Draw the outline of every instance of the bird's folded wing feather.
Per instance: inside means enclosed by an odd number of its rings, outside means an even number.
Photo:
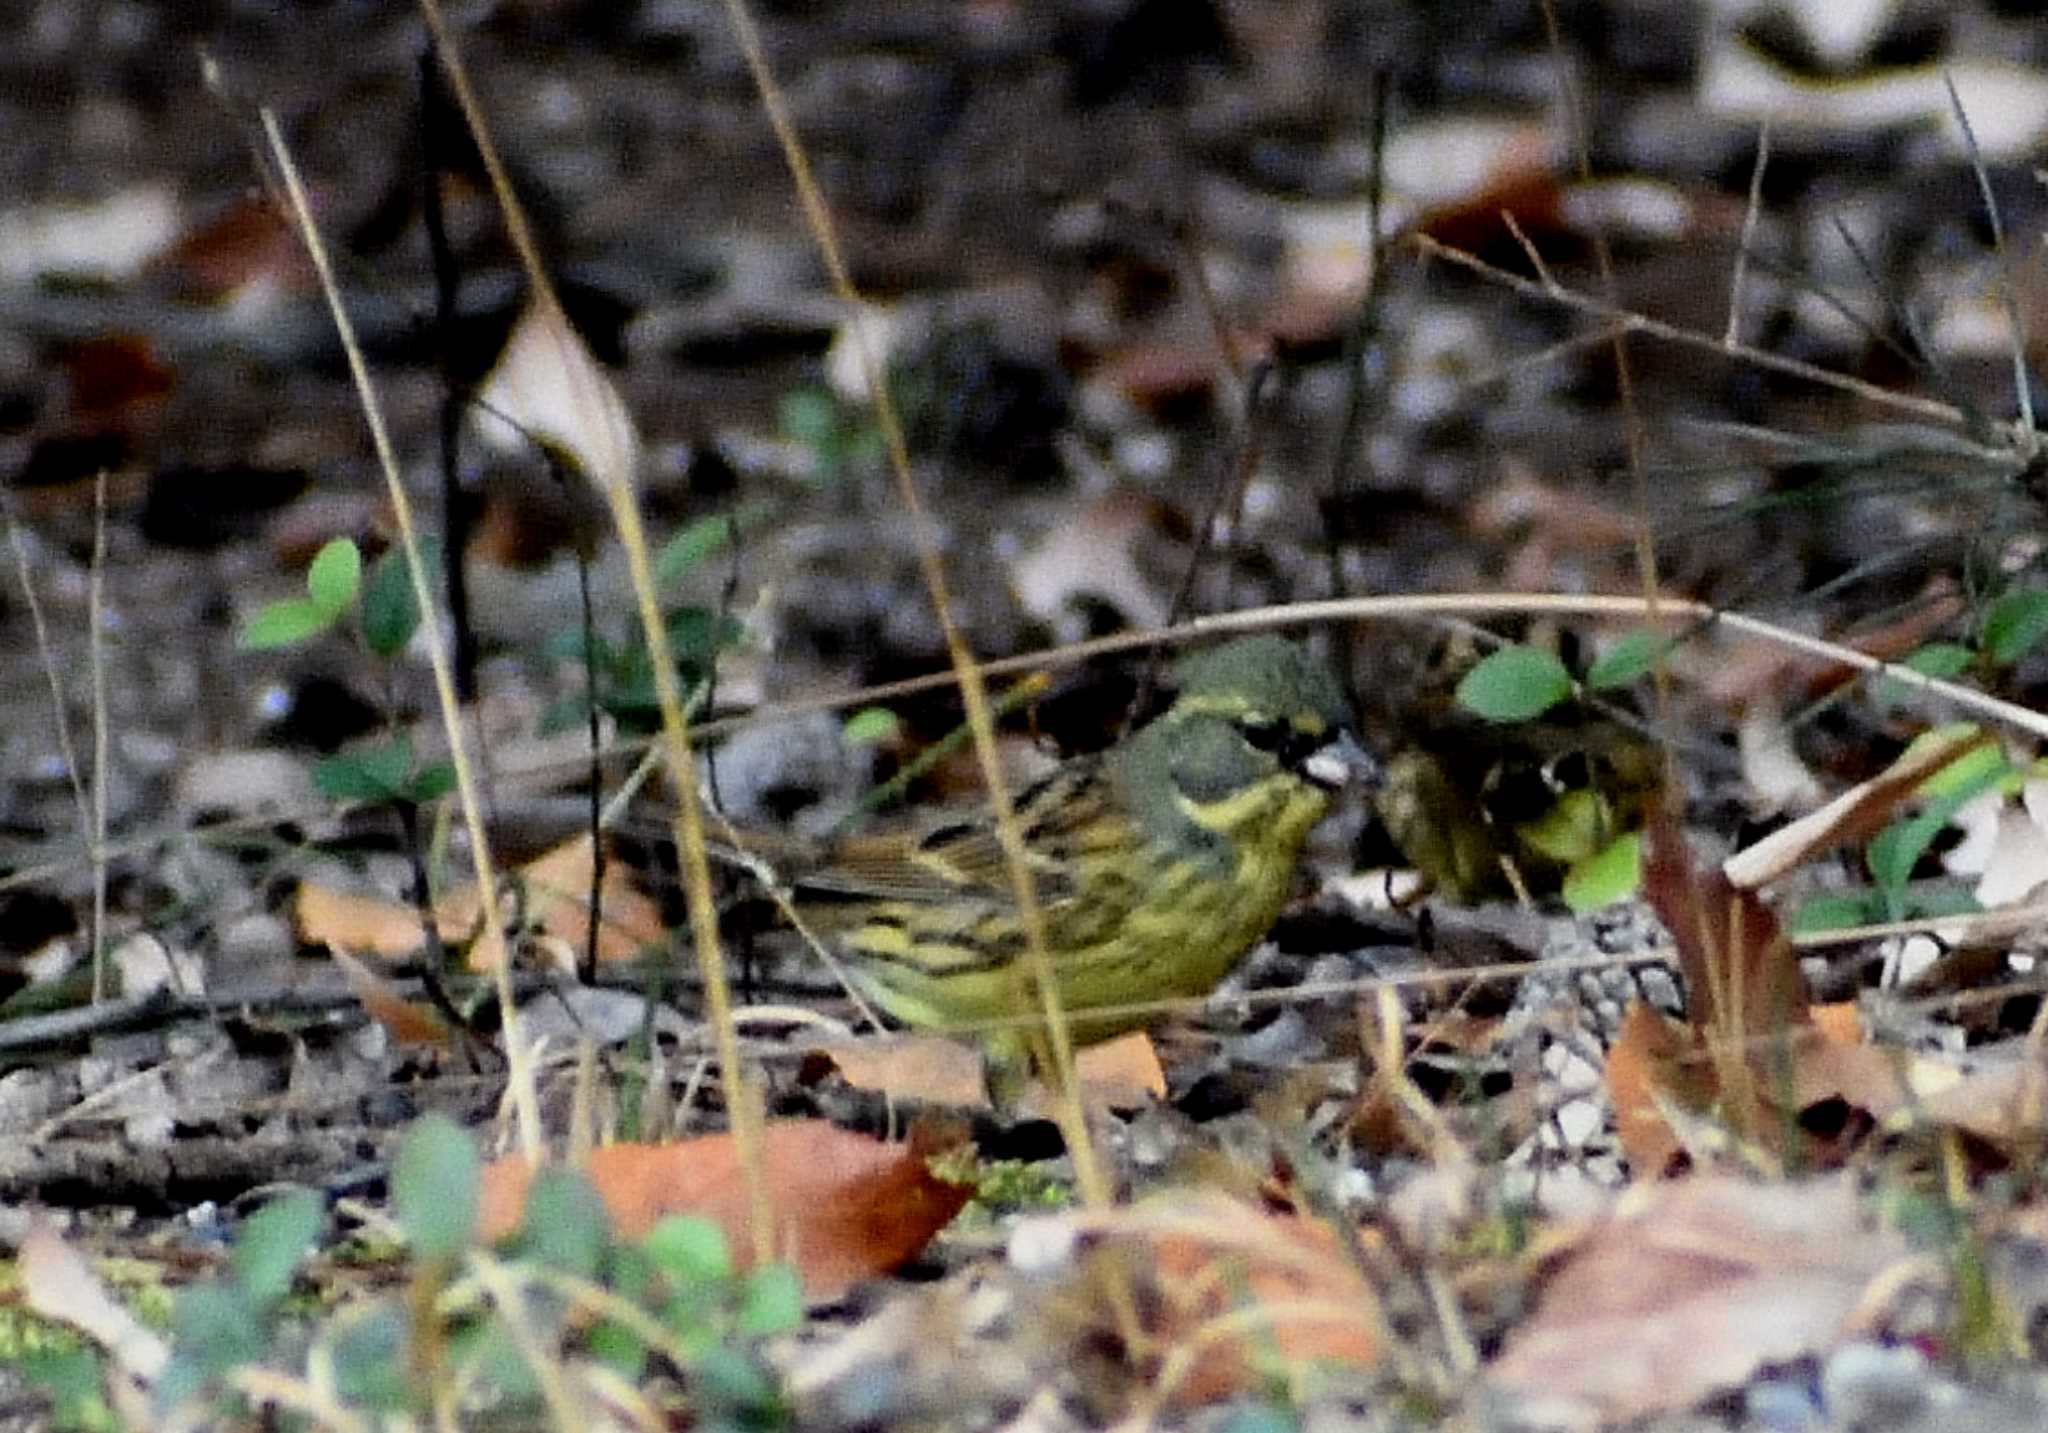
[[[957,900],[964,895],[1010,905],[1013,895],[1008,863],[993,817],[983,808],[967,819],[940,823],[916,832],[853,837],[836,844],[818,867],[792,874],[798,892],[918,902]],[[1021,793],[1015,805],[1042,903],[1051,903],[1072,893],[1068,857],[1088,832],[1102,832],[1105,818],[1115,820],[1105,779],[1095,762],[1071,763]]]

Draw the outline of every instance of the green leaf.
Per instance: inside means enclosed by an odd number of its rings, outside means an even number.
[[[730,615],[718,616],[704,608],[684,606],[667,613],[667,624],[675,659],[680,667],[705,667],[716,651],[736,645],[744,634],[745,626]]]
[[[1628,833],[1614,840],[1601,850],[1573,866],[1566,874],[1562,888],[1563,899],[1574,914],[1582,915],[1633,896],[1639,888],[1641,877],[1641,833]]]
[[[1902,918],[1897,904],[1919,860],[1957,811],[1979,794],[2002,783],[2010,773],[2001,755],[1996,765],[1986,766],[1965,757],[1960,760],[1973,766],[1971,778],[1946,787],[1913,816],[1892,823],[1871,840],[1866,851],[1866,865],[1877,884],[1888,892],[1892,905],[1888,919]]]
[[[26,1382],[52,1401],[50,1427],[81,1433],[118,1433],[125,1426],[107,1402],[104,1359],[98,1350],[87,1345],[67,1348],[32,1348],[9,1360],[15,1372]]]
[[[1814,897],[1799,905],[1787,925],[1788,934],[1796,936],[1856,927],[1879,922],[1885,919],[1887,907],[1883,894],[1874,890],[1861,890],[1855,892]]]
[[[355,602],[361,583],[361,552],[353,541],[345,537],[327,542],[316,555],[308,569],[306,580],[307,592],[312,603],[332,621],[344,614]]]
[[[210,1282],[183,1290],[175,1303],[172,1318],[173,1343],[178,1360],[186,1365],[185,1381],[192,1392],[237,1367],[258,1362],[267,1349],[272,1331],[264,1310],[255,1305],[236,1283]],[[166,1391],[159,1383],[159,1397]]]
[[[404,552],[395,547],[381,556],[373,566],[363,594],[361,620],[365,643],[374,655],[388,660],[402,653],[419,627],[421,615]],[[438,546],[430,541],[422,543],[422,558],[431,574],[437,572],[439,564]]]
[[[856,747],[881,745],[893,741],[900,729],[900,720],[892,710],[878,707],[862,708],[848,717],[842,726],[842,739],[849,746]]]
[[[839,406],[831,393],[821,387],[809,386],[794,390],[783,397],[779,406],[779,427],[785,439],[817,449],[832,444],[838,435],[840,424]]]
[[[731,515],[719,514],[702,519],[686,527],[663,545],[656,557],[655,570],[658,585],[666,585],[678,579],[704,559],[730,543],[737,527]]]
[[[2048,635],[2048,591],[2024,590],[2006,594],[1993,604],[1985,618],[1980,640],[1984,653],[1997,666],[2010,666],[2025,656]]]
[[[1984,743],[1938,768],[1920,783],[1916,794],[1929,798],[1939,798],[1966,788],[1974,792],[1987,789],[1988,784],[1998,784],[2016,793],[2024,783],[2024,774],[2013,769],[2003,751],[1996,743]],[[1973,723],[1959,723],[1924,734],[1908,746],[1901,759],[1912,756],[1924,742],[1959,730],[1973,734],[1979,729]]]
[[[500,1318],[494,1317],[469,1329],[463,1330],[449,1339],[449,1366],[472,1370],[477,1385],[494,1393],[498,1401],[510,1403],[528,1402],[539,1394],[538,1379],[518,1340],[513,1337]]]
[[[385,1302],[365,1316],[334,1321],[328,1345],[338,1391],[347,1402],[376,1412],[395,1413],[413,1408],[418,1401],[407,1380],[407,1352],[411,1343],[408,1319],[400,1306]]]
[[[695,1385],[700,1388],[706,1401],[716,1408],[754,1411],[774,1408],[777,1397],[776,1385],[754,1356],[745,1349],[726,1345],[717,1345],[708,1350],[692,1371]]]
[[[475,1230],[481,1177],[480,1160],[472,1137],[445,1114],[430,1114],[417,1121],[407,1133],[391,1170],[392,1196],[401,1228],[421,1258],[453,1258],[467,1248]]]
[[[1460,682],[1455,697],[1461,707],[1489,721],[1506,722],[1529,720],[1541,715],[1572,695],[1572,682],[1568,670],[1554,654],[1531,647],[1516,645],[1496,650],[1478,663]]]
[[[735,1331],[744,1337],[766,1337],[794,1331],[804,1323],[805,1305],[800,1277],[793,1266],[782,1262],[758,1267],[746,1276],[735,1321]]]
[[[268,1307],[289,1291],[297,1265],[317,1239],[326,1219],[322,1198],[310,1190],[298,1190],[270,1202],[247,1221],[236,1238],[230,1259],[234,1278],[255,1306]]]
[[[637,1383],[645,1371],[648,1359],[648,1350],[645,1342],[636,1331],[623,1324],[611,1321],[604,1321],[595,1325],[587,1335],[587,1344],[591,1355],[609,1366],[629,1383]]]
[[[409,737],[402,736],[325,758],[315,765],[312,775],[316,790],[333,800],[382,802],[408,796],[414,755]]]
[[[544,1169],[535,1176],[529,1192],[520,1233],[520,1248],[549,1267],[589,1280],[597,1275],[609,1236],[608,1217],[598,1194],[579,1172],[561,1169]]]
[[[1585,674],[1585,685],[1591,691],[1606,691],[1629,686],[1649,673],[1671,643],[1648,632],[1634,632],[1624,637],[1596,660]]]
[[[297,598],[278,601],[262,607],[253,615],[237,638],[237,646],[243,650],[269,650],[296,644],[324,632],[334,624],[337,614],[328,611],[309,599]]]
[[[412,779],[405,794],[414,804],[423,805],[439,799],[455,788],[456,772],[452,761],[439,761],[422,768]]]
[[[641,1240],[641,1249],[664,1278],[677,1287],[700,1289],[710,1286],[721,1290],[733,1279],[733,1263],[724,1230],[716,1221],[699,1216],[673,1215],[663,1218]]]
[[[1897,665],[1931,678],[1947,681],[1953,680],[1966,672],[1975,659],[1975,652],[1962,644],[1942,642],[1924,645],[1900,660]],[[1874,688],[1875,699],[1884,707],[1893,707],[1909,699],[1918,689],[1895,676],[1886,673]]]

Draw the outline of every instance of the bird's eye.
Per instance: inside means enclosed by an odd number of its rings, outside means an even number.
[[[1287,746],[1297,730],[1288,721],[1273,719],[1269,720],[1246,721],[1240,724],[1240,730],[1249,744],[1262,750],[1277,752]]]

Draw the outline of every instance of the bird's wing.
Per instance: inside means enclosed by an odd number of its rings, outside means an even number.
[[[848,838],[836,845],[818,867],[795,874],[798,891],[873,899],[937,902],[965,897],[1006,905],[1013,900],[1008,864],[992,814],[983,808],[962,819],[942,822],[917,831]],[[1049,904],[1070,894],[1069,861],[1081,842],[1111,837],[1105,819],[1116,815],[1099,762],[1071,762],[1019,794],[1015,806],[1042,903]]]

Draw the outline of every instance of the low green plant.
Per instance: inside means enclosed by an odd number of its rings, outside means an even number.
[[[1459,707],[1487,721],[1503,724],[1534,721],[1583,693],[1609,693],[1631,686],[1650,673],[1668,648],[1669,642],[1645,631],[1628,635],[1604,653],[1577,680],[1562,660],[1548,650],[1517,644],[1496,649],[1467,672],[1455,692]],[[1542,817],[1516,828],[1521,843],[1566,867],[1560,893],[1568,908],[1580,914],[1631,897],[1641,882],[1640,832],[1612,830],[1611,807],[1598,791],[1589,788],[1564,792]]]
[[[881,431],[864,412],[842,405],[831,391],[815,384],[796,388],[782,398],[778,415],[781,436],[787,442],[805,449],[810,454],[810,479],[819,486],[830,486],[852,469],[879,467],[886,451]]]
[[[327,1227],[324,1202],[308,1190],[285,1195],[251,1217],[236,1236],[224,1274],[182,1291],[171,1310],[170,1355],[150,1394],[156,1417],[168,1423],[248,1418],[257,1397],[360,1419],[366,1427],[395,1419],[464,1427],[464,1414],[525,1421],[583,1398],[580,1368],[600,1364],[634,1384],[665,1415],[699,1429],[756,1430],[788,1426],[788,1398],[761,1352],[762,1340],[796,1331],[805,1317],[801,1284],[788,1265],[739,1269],[720,1225],[696,1216],[669,1216],[638,1240],[615,1237],[598,1193],[575,1172],[549,1168],[533,1178],[518,1231],[491,1250],[477,1246],[484,1170],[472,1137],[444,1116],[420,1120],[406,1135],[391,1170],[391,1205],[406,1248],[401,1289],[344,1296],[334,1305],[286,1297],[309,1279],[301,1267]],[[101,1396],[104,1356],[74,1340],[17,1363],[53,1401],[63,1427],[96,1429],[120,1426]]]
[[[547,656],[583,665],[587,675],[588,689],[554,705],[542,719],[543,730],[560,731],[586,720],[593,705],[616,721],[622,736],[646,736],[660,729],[661,717],[653,671],[646,645],[631,634],[617,639],[576,628],[557,633],[546,645]],[[665,604],[664,618],[684,692],[698,691],[712,674],[719,653],[739,645],[746,632],[742,623],[722,612],[689,602]],[[656,585],[665,592],[734,540],[739,522],[723,513],[694,522],[672,537],[655,555]]]

